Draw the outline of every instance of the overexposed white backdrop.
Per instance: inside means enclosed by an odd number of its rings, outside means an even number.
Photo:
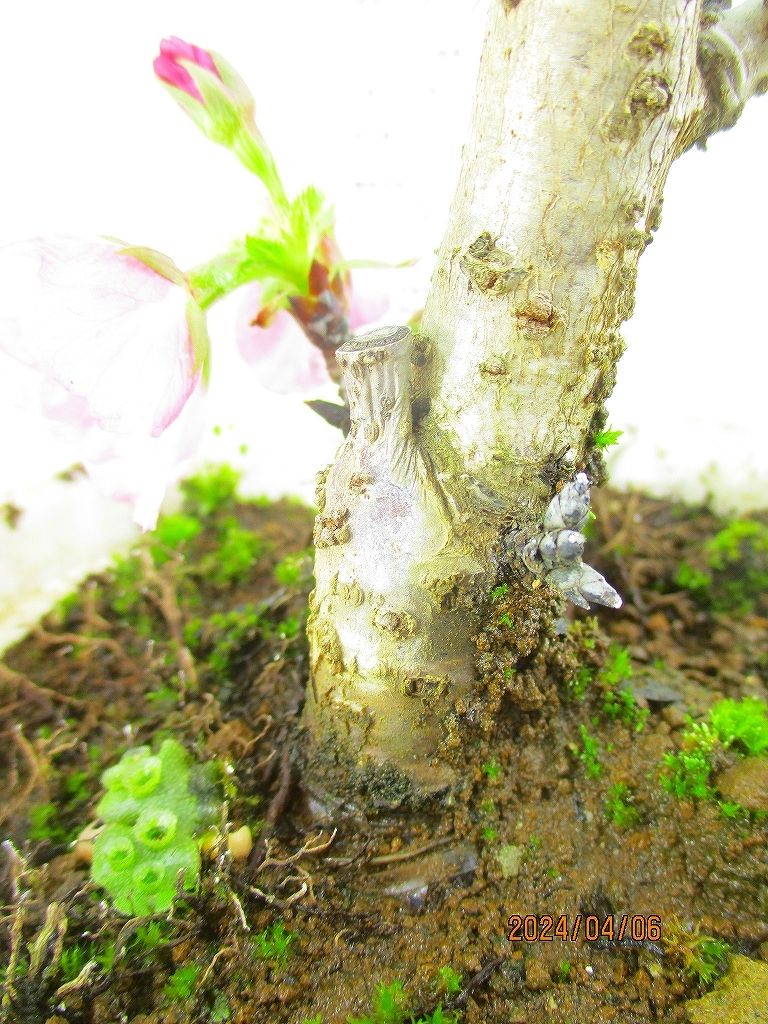
[[[0,65],[4,152],[0,168],[0,245],[45,233],[108,234],[164,251],[184,269],[210,257],[253,226],[264,209],[264,189],[229,152],[208,142],[157,84],[151,66],[161,38],[172,34],[223,54],[241,73],[256,96],[258,124],[270,144],[290,193],[313,182],[336,204],[338,240],[346,257],[397,261],[420,256],[420,263],[406,270],[357,272],[392,299],[386,322],[402,322],[422,306],[457,178],[487,14],[487,0],[298,0],[280,5],[268,0],[135,0],[129,5],[80,0],[68,5],[41,0],[33,4],[5,5],[0,16],[5,55]],[[613,457],[613,481],[698,500],[709,494],[722,510],[768,506],[768,455],[765,439],[768,321],[765,310],[768,222],[764,182],[768,156],[768,98],[753,99],[737,127],[712,139],[707,154],[693,150],[678,161],[669,177],[661,229],[640,263],[636,313],[622,330],[629,345],[609,407],[613,426],[626,431]],[[135,538],[130,508],[100,499],[86,479],[67,484],[53,478],[77,456],[6,397],[0,409],[0,504],[9,501],[24,510],[15,531],[0,522],[0,648],[87,571]],[[330,460],[341,436],[293,398],[265,393],[232,344],[235,295],[210,312],[213,361],[206,440],[197,462],[226,458],[244,470],[245,492],[312,496],[315,472]]]

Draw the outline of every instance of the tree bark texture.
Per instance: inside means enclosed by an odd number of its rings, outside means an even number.
[[[760,0],[725,14],[693,0],[492,0],[474,111],[460,177],[421,326],[413,340],[405,327],[357,339],[338,350],[353,417],[351,433],[319,481],[315,588],[309,628],[313,677],[305,718],[312,737],[316,781],[340,760],[386,803],[442,790],[453,781],[444,743],[471,726],[476,649],[472,639],[490,589],[505,571],[529,574],[518,558],[525,539],[536,534],[555,491],[580,472],[600,476],[593,437],[605,424],[604,402],[613,389],[617,362],[624,347],[619,327],[633,312],[638,260],[660,222],[663,188],[672,162],[684,150],[734,122],[749,95],[765,90],[768,13]]]

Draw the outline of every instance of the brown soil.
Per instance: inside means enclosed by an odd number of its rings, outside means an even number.
[[[720,697],[767,696],[768,610],[758,600],[751,611],[713,612],[673,582],[680,562],[699,559],[703,544],[724,524],[705,510],[606,490],[593,495],[598,527],[588,557],[625,596],[625,607],[572,630],[595,677],[611,643],[629,646],[635,686],[650,713],[641,731],[604,712],[605,689],[593,683],[579,700],[555,657],[549,683],[532,675],[523,704],[501,697],[493,729],[467,753],[464,788],[438,813],[385,811],[321,831],[301,795],[298,725],[306,679],[306,642],[279,624],[305,615],[309,573],[290,587],[275,582],[274,565],[311,543],[312,512],[294,503],[240,503],[228,511],[265,542],[246,581],[212,583],[205,573],[222,527],[213,513],[186,560],[144,557],[140,580],[109,573],[91,578],[0,662],[0,781],[5,797],[0,817],[5,846],[0,878],[0,962],[25,961],[8,979],[4,1012],[8,1021],[86,1024],[205,1022],[340,1022],[371,1012],[377,985],[402,982],[405,1007],[417,1016],[430,1015],[440,1001],[467,1022],[546,1024],[685,1020],[685,1002],[707,990],[668,941],[691,926],[754,958],[768,959],[768,824],[761,813],[725,818],[715,800],[678,800],[658,783],[663,754],[681,748],[686,712],[700,719]],[[161,735],[176,735],[199,760],[222,758],[234,769],[228,784],[228,828],[260,827],[249,859],[235,862],[221,852],[205,859],[199,890],[182,896],[149,935],[110,909],[71,842],[93,818],[102,772],[128,748]],[[216,636],[209,616],[260,604],[262,620],[234,644],[224,673],[210,667]],[[284,959],[263,960],[257,936],[280,921],[293,938]],[[622,782],[636,819],[621,826],[606,813],[607,791]],[[460,992],[446,992],[436,981],[447,966],[462,978]],[[584,756],[582,725],[599,745],[594,773]],[[532,941],[508,941],[508,919],[520,918]],[[567,922],[569,935],[547,940],[545,916]],[[80,969],[108,946],[117,952],[113,964]],[[583,934],[590,914],[604,932],[592,943]],[[660,684],[673,690],[678,699],[645,700]],[[635,920],[636,937],[617,935],[624,915]],[[189,966],[187,989],[168,981]],[[661,940],[647,925],[652,915],[660,918]]]

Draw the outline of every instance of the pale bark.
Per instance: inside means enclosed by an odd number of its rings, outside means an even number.
[[[620,325],[633,311],[638,259],[659,222],[663,188],[672,162],[683,150],[732,121],[748,96],[764,88],[766,11],[758,0],[728,15],[727,30],[707,16],[702,39],[701,5],[691,0],[492,0],[469,141],[426,309],[412,352],[404,331],[344,346],[339,355],[351,401],[353,430],[320,486],[315,589],[310,626],[313,678],[306,718],[317,747],[315,782],[338,752],[365,777],[378,765],[394,769],[398,792],[430,793],[452,782],[442,751],[472,719],[473,642],[479,608],[498,574],[519,556],[526,538],[538,535],[556,483],[594,469],[594,434],[602,425],[621,350]],[[700,40],[707,83],[696,63]]]

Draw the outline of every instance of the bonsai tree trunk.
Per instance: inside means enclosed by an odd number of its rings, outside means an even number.
[[[689,0],[492,0],[469,142],[422,322],[415,338],[407,328],[393,328],[349,341],[337,353],[350,403],[352,428],[333,465],[319,476],[315,589],[309,625],[312,679],[304,718],[311,736],[308,788],[323,795],[363,787],[371,801],[390,805],[442,791],[455,780],[447,754],[477,722],[487,728],[476,670],[477,634],[491,589],[503,579],[515,585],[521,607],[509,637],[528,619],[551,617],[555,593],[579,602],[621,603],[612,588],[580,560],[590,482],[602,475],[593,437],[602,427],[622,348],[620,324],[632,315],[638,260],[659,224],[664,184],[674,158],[713,132],[734,123],[748,97],[768,87],[768,7],[754,0],[731,12]]]

